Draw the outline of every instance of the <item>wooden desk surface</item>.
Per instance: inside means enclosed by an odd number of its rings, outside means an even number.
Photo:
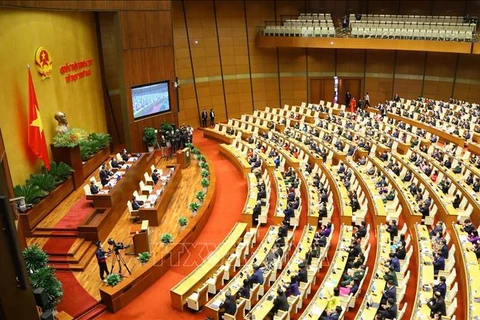
[[[285,183],[285,181],[282,174],[279,170],[275,170],[274,172],[273,170],[273,178],[277,194],[277,197],[276,208],[274,216],[276,219],[275,223],[279,223],[283,220],[284,216],[284,211],[287,207],[287,187]]]
[[[383,278],[386,269],[383,264],[389,259],[390,247],[390,236],[386,229],[386,225],[379,225],[377,228],[377,239],[378,237],[376,260],[373,272],[374,275],[379,274],[378,279],[372,276],[369,288],[365,294],[364,298],[355,319],[374,320],[377,313],[383,292],[385,288],[386,282]]]
[[[455,224],[454,227],[455,235],[458,239],[461,246],[462,258],[462,266],[465,270],[467,283],[459,286],[461,289],[465,288],[466,289],[469,308],[467,312],[466,319],[477,319],[474,317],[480,318],[480,301],[478,300],[480,292],[480,265],[476,256],[472,250],[473,246],[467,239],[468,234],[462,230],[462,226]],[[456,268],[461,268],[456,261]]]
[[[213,269],[221,265],[226,257],[235,247],[245,232],[247,227],[247,223],[239,223],[237,222],[229,233],[211,254],[194,270],[170,290],[171,299],[173,307],[181,310],[186,299],[201,283],[201,282],[206,280]]]
[[[269,313],[273,306],[274,299],[267,299],[271,296],[276,296],[277,289],[281,286],[283,288],[285,282],[290,282],[290,276],[298,273],[299,269],[299,264],[303,262],[308,251],[312,244],[316,229],[312,227],[305,226],[301,237],[299,243],[284,269],[275,282],[270,288],[252,309],[247,316],[249,319],[264,319]]]
[[[253,209],[255,206],[257,201],[258,191],[257,184],[257,180],[254,174],[252,173],[248,173],[247,176],[248,196],[244,206],[244,211],[243,209],[242,214],[248,215],[252,215],[253,213]]]
[[[424,317],[428,318],[430,315],[430,309],[426,304],[428,300],[432,297],[432,287],[434,283],[433,251],[432,245],[427,227],[424,225],[416,224],[415,226],[419,247],[418,245],[419,254],[418,275],[416,296],[414,308],[412,314],[412,318],[421,320]],[[426,291],[424,286],[429,286],[430,290]],[[418,304],[420,300],[422,304]]]
[[[162,182],[160,179],[150,195],[154,195],[152,199],[155,199],[153,206],[145,206],[145,205],[138,210],[139,216],[141,220],[148,220],[151,226],[159,226],[171,200],[172,196],[176,190],[179,183],[180,183],[182,175],[180,165],[174,165],[176,166],[169,167],[168,170],[174,169],[166,185],[162,187]],[[160,196],[156,197],[155,198],[155,194],[162,189]]]
[[[206,305],[206,310],[207,316],[211,316],[214,320],[218,320],[218,312],[219,310],[218,305],[225,300],[225,292],[229,291],[234,296],[236,296],[237,292],[243,285],[243,280],[253,273],[253,264],[262,265],[267,255],[273,247],[278,234],[278,226],[271,226],[259,245],[257,249],[251,256],[242,268],[237,273],[226,285],[223,289],[218,292]]]
[[[230,145],[223,144],[219,144],[219,152],[228,158],[237,168],[241,173],[246,174],[250,172],[252,167],[248,162],[246,158],[235,148]]]
[[[339,235],[339,241],[337,245],[336,251],[329,269],[315,295],[311,300],[309,304],[305,309],[299,319],[319,319],[319,317],[324,310],[328,302],[327,291],[332,290],[339,285],[347,262],[348,252],[344,250],[347,249],[351,242],[353,229],[351,226],[343,225],[342,224]]]

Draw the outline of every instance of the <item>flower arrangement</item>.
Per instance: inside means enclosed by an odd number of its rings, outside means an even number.
[[[147,263],[150,259],[151,258],[151,254],[148,252],[143,252],[138,254],[137,259],[143,264]]]

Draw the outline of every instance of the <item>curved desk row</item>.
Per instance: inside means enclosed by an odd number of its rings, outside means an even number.
[[[297,247],[280,275],[275,282],[252,309],[247,316],[247,318],[260,320],[266,318],[273,306],[273,298],[276,294],[278,288],[283,287],[283,284],[290,281],[290,277],[297,274],[299,270],[299,264],[303,263],[310,248],[312,244],[316,229],[312,227],[305,226]],[[304,298],[309,293],[306,287],[302,296],[294,297],[292,296],[289,300],[291,312],[296,312],[295,309],[299,302],[298,300],[295,302],[294,300]]]
[[[253,265],[262,265],[267,255],[269,254],[273,247],[278,233],[278,227],[274,226],[271,226],[260,243],[257,249],[251,256],[245,264],[230,281],[226,284],[224,288],[215,295],[206,305],[206,316],[210,317],[214,320],[219,320],[219,304],[225,300],[225,294],[228,290],[235,297],[239,289],[243,286],[243,282],[253,271]],[[255,304],[258,299],[258,294],[256,297],[253,293],[258,291],[257,287],[251,291],[252,293],[250,300],[250,305]]]
[[[247,161],[246,157],[236,148],[231,145],[221,144],[219,146],[219,153],[223,155],[232,162],[243,175],[250,173],[252,168],[251,164]]]
[[[340,231],[338,244],[337,245],[336,251],[329,269],[315,295],[309,304],[305,309],[299,319],[318,319],[325,309],[327,305],[328,301],[327,291],[331,291],[340,284],[344,270],[346,266],[348,256],[348,252],[346,250],[350,245],[353,234],[353,227],[342,224]]]
[[[469,307],[468,312],[465,318],[472,320],[480,318],[480,264],[474,251],[473,250],[473,246],[467,239],[467,233],[463,231],[461,225],[455,224],[454,223],[453,228],[455,232],[455,236],[460,244],[462,260],[463,271],[468,279],[467,284],[462,290],[465,289]]]
[[[217,267],[218,267],[224,262],[228,255],[234,251],[236,246],[241,240],[246,231],[247,225],[246,223],[236,223],[230,232],[209,256],[194,270],[170,290],[170,294],[172,307],[178,310],[183,311],[186,300],[196,289],[212,275]]]

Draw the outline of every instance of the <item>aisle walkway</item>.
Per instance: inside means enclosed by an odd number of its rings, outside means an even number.
[[[247,191],[246,181],[236,168],[227,160],[218,153],[218,144],[211,140],[203,138],[203,132],[198,130],[194,133],[194,145],[199,148],[201,152],[207,156],[216,171],[217,190],[214,207],[208,222],[188,253],[182,257],[179,266],[173,267],[160,279],[127,306],[115,314],[108,313],[101,316],[100,319],[168,319],[172,320],[187,319],[206,319],[202,313],[180,312],[171,308],[170,297],[170,289],[196,267],[191,263],[193,258],[197,262],[207,255],[209,250],[222,241],[237,221],[241,221],[241,213],[246,199]]]

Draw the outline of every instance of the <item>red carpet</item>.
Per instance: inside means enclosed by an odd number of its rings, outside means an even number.
[[[63,287],[64,295],[62,300],[56,308],[60,311],[64,311],[75,318],[79,316],[89,309],[95,306],[98,302],[84,290],[82,286],[78,282],[72,272],[66,272],[60,271],[55,273],[57,277],[62,283]]]
[[[82,197],[69,212],[69,213],[60,220],[55,227],[57,229],[75,229],[84,222],[84,221],[94,210],[93,208],[88,206],[89,201],[87,201],[86,197]]]
[[[109,313],[102,315],[99,319],[206,319],[202,313],[180,312],[170,307],[170,289],[196,267],[191,261],[200,261],[209,252],[208,248],[213,247],[222,241],[236,222],[241,221],[241,214],[246,198],[246,181],[236,168],[227,160],[218,153],[218,146],[216,142],[203,138],[203,131],[196,130],[194,136],[194,145],[210,159],[211,165],[215,166],[217,182],[217,189],[214,207],[209,220],[202,232],[193,245],[189,250],[189,254],[184,254],[177,267],[173,267],[160,279],[123,309],[114,314]]]
[[[50,238],[43,246],[43,250],[48,254],[52,255],[53,254],[57,255],[62,254],[67,254],[69,250],[73,244],[75,242],[76,238],[70,237],[66,238],[54,237],[55,238]]]

